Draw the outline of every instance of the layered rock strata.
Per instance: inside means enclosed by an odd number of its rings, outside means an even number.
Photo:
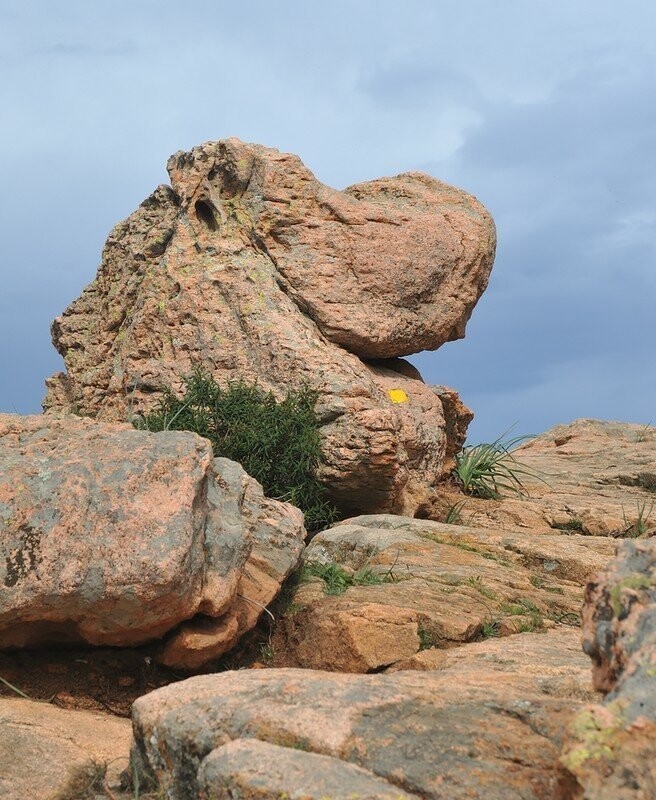
[[[347,672],[368,672],[386,669],[431,668],[443,662],[446,650],[481,638],[503,636],[567,625],[579,628],[583,587],[587,574],[603,567],[614,551],[614,541],[604,538],[507,532],[451,525],[387,515],[355,517],[317,535],[306,549],[301,583],[295,589],[286,608],[280,615],[273,641],[273,665]]]
[[[201,365],[223,383],[237,378],[255,382],[281,396],[288,387],[307,383],[318,391],[325,459],[320,476],[345,512],[389,511],[412,514],[425,505],[438,478],[451,469],[453,453],[461,446],[471,414],[450,390],[425,385],[415,369],[398,357],[462,337],[471,311],[486,286],[494,255],[495,235],[491,217],[473,197],[420,173],[411,173],[360,184],[340,192],[321,184],[297,157],[234,139],[206,144],[173,156],[167,163],[172,186],[161,186],[125,221],[116,226],[108,238],[97,278],[52,326],[53,340],[67,367],[49,380],[45,408],[79,412],[118,421],[151,407],[165,386],[180,390],[182,378]]]

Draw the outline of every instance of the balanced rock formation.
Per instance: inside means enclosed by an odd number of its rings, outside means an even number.
[[[451,652],[443,668],[427,672],[399,672],[392,675],[346,675],[294,669],[237,671],[196,677],[157,690],[137,700],[133,706],[134,760],[144,775],[154,775],[161,790],[169,800],[233,797],[273,799],[282,797],[345,800],[353,797],[428,800],[543,800],[559,796],[558,757],[567,720],[591,694],[588,665],[575,631],[562,630],[466,645]]]
[[[451,390],[425,385],[417,371],[398,357],[462,337],[471,311],[486,286],[494,255],[495,235],[491,217],[473,197],[420,173],[409,173],[335,191],[318,182],[297,157],[234,139],[206,144],[174,155],[167,163],[172,187],[161,186],[125,221],[116,226],[108,238],[97,278],[52,326],[53,342],[65,360],[66,371],[50,378],[44,408],[79,412],[107,420],[120,420],[151,407],[166,386],[179,390],[183,378],[200,365],[222,383],[243,378],[281,395],[289,387],[307,383],[318,391],[325,459],[320,476],[344,511],[388,511],[412,514],[425,505],[437,480],[452,467],[452,456],[462,444],[471,415]]]
[[[593,661],[593,681],[596,689],[606,694],[602,703],[585,707],[571,724],[568,744],[562,759],[564,765],[576,778],[580,790],[576,796],[592,800],[645,800],[656,796],[656,539],[623,542],[615,559],[588,583],[583,616],[584,648]]]
[[[171,666],[195,667],[226,652],[256,620],[300,558],[305,532],[300,511],[293,506],[264,498],[261,488],[236,462],[213,459],[210,442],[190,433],[138,431],[128,424],[111,424],[69,416],[31,416],[0,415],[0,648],[22,648],[55,643],[86,642],[93,645],[132,646],[170,635],[159,658]]]
[[[273,639],[273,665],[348,672],[435,668],[443,662],[447,650],[484,637],[506,636],[568,625],[578,628],[585,576],[603,567],[614,552],[613,540],[579,535],[536,535],[451,525],[387,515],[354,518],[316,535],[304,552],[304,579],[295,589],[285,610],[280,615]]]

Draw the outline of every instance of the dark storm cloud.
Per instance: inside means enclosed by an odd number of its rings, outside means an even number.
[[[472,320],[464,346],[448,345],[439,353],[419,360],[432,379],[440,377],[457,386],[483,418],[474,431],[493,439],[493,417],[504,417],[501,427],[523,418],[529,408],[541,427],[557,422],[569,402],[569,417],[582,413],[601,416],[648,416],[653,396],[655,364],[651,332],[652,309],[656,295],[656,192],[653,181],[653,143],[656,139],[656,91],[646,66],[634,62],[629,70],[587,67],[560,84],[541,102],[503,104],[488,108],[478,127],[471,132],[450,166],[459,184],[476,184],[485,196],[499,227],[499,250],[491,284]],[[613,391],[614,383],[625,379],[630,364],[636,368],[630,392]]]
[[[49,342],[48,323],[92,280],[108,230],[167,177],[163,167],[169,154],[206,140],[232,135],[298,153],[321,180],[336,186],[419,168],[476,194],[493,213],[499,232],[498,255],[490,287],[475,310],[466,339],[419,358],[428,381],[454,384],[477,412],[472,438],[492,438],[515,420],[534,431],[581,414],[649,421],[656,393],[651,325],[656,288],[656,194],[652,150],[655,139],[656,8],[634,0],[620,6],[608,0],[571,3],[471,0],[467,3],[377,0],[323,4],[292,0],[279,4],[250,0],[237,4],[199,0],[189,9],[169,0],[114,0],[113,4],[71,0],[0,1],[0,143],[4,155],[0,250],[0,410],[35,411],[43,394],[43,378],[61,364]]]

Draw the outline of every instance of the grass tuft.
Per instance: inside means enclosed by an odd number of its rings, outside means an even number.
[[[656,505],[656,501],[652,501],[647,509],[647,500],[637,503],[637,512],[635,520],[630,523],[623,508],[623,517],[626,528],[623,534],[630,538],[639,538],[644,536],[649,528],[648,524]]]
[[[523,496],[527,495],[523,480],[529,477],[542,480],[535,470],[517,461],[510,451],[520,443],[532,437],[522,436],[506,439],[504,434],[493,442],[466,447],[456,456],[455,477],[461,485],[465,493],[484,499],[501,499],[503,491]]]
[[[359,585],[378,585],[394,581],[389,572],[382,574],[376,572],[368,566],[364,566],[351,575],[342,566],[336,563],[323,564],[308,562],[302,568],[299,581],[304,582],[314,577],[319,578],[325,583],[325,594],[337,596],[343,594],[350,586]]]

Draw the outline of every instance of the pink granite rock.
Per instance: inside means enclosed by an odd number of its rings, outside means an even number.
[[[215,466],[209,442],[191,433],[137,431],[127,424],[110,424],[69,416],[31,416],[0,415],[0,647],[8,648],[81,641],[96,645],[134,645],[159,638],[183,623],[174,635],[180,636],[196,615],[230,630],[230,635],[206,648],[178,648],[176,658],[168,661],[182,667],[194,667],[234,646],[239,636],[256,622],[259,613],[244,614],[242,588],[252,550],[258,567],[269,579],[254,600],[266,606],[299,559],[305,534],[299,509],[263,497],[260,487],[236,463],[222,459]]]
[[[326,461],[320,476],[345,512],[389,511],[412,514],[425,505],[437,480],[451,469],[453,453],[461,446],[471,414],[450,391],[425,385],[416,371],[396,356],[431,348],[463,335],[466,322],[487,281],[495,248],[494,225],[475,198],[422,174],[406,174],[335,191],[318,182],[297,157],[232,139],[206,144],[173,156],[168,165],[172,187],[161,186],[125,221],[116,226],[108,238],[97,278],[53,324],[53,341],[65,360],[66,371],[50,378],[44,408],[79,411],[104,419],[126,419],[129,413],[150,408],[166,385],[179,389],[183,378],[200,364],[222,383],[239,378],[256,382],[280,396],[290,387],[308,383],[320,393],[319,410]]]
[[[244,670],[196,677],[155,691],[138,699],[133,705],[134,761],[156,778],[161,792],[171,800],[212,799],[232,796],[265,800],[281,798],[413,798],[417,800],[545,800],[558,797],[557,760],[566,721],[590,694],[588,669],[575,631],[562,630],[467,645],[449,652],[443,668],[424,672],[398,672],[391,675],[350,675],[298,669]]]

